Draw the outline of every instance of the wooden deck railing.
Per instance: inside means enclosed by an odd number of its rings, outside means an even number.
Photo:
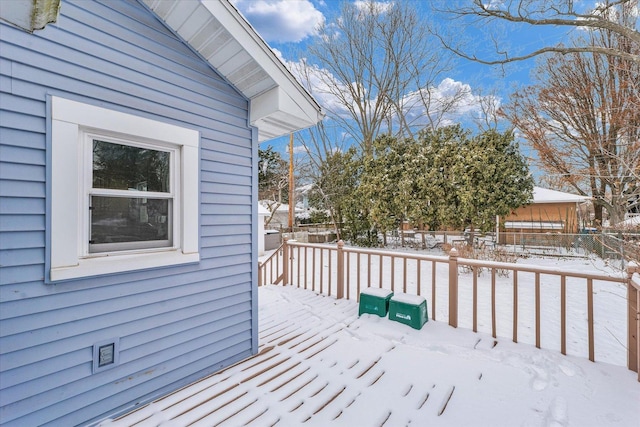
[[[640,268],[634,264],[629,265],[627,277],[613,277],[604,275],[561,270],[557,268],[459,258],[455,248],[446,256],[439,256],[346,247],[341,240],[336,246],[301,243],[284,239],[284,244],[266,260],[259,264],[258,285],[281,283],[300,287],[338,298],[359,299],[360,290],[367,287],[386,287],[393,291],[420,295],[424,288],[431,293],[429,302],[432,319],[436,320],[439,298],[447,302],[440,311],[451,326],[458,327],[460,301],[459,286],[470,288],[472,313],[471,328],[477,333],[479,312],[478,295],[478,273],[483,270],[490,271],[490,314],[482,313],[490,318],[492,337],[497,337],[496,289],[498,273],[502,276],[500,285],[505,286],[505,272],[509,272],[512,296],[510,307],[512,340],[518,342],[519,291],[518,278],[526,274],[534,274],[534,304],[533,311],[536,348],[541,348],[541,315],[543,303],[541,296],[542,277],[545,277],[545,289],[557,282],[560,301],[559,323],[560,329],[560,352],[567,355],[567,305],[574,302],[567,299],[567,284],[570,279],[573,290],[579,283],[584,283],[584,292],[586,301],[588,356],[591,361],[595,361],[595,347],[593,285],[594,281],[626,284],[628,305],[628,369],[638,372],[640,352],[637,339],[640,328],[640,315],[637,310],[640,299]],[[471,271],[471,283],[460,282],[460,269]],[[449,283],[439,284],[437,271],[446,271]],[[430,271],[430,283],[423,283],[429,278],[423,276]]]
[[[287,258],[283,256],[286,241],[264,260],[258,263],[258,286],[261,286],[265,284],[279,284],[284,280],[285,276],[283,269],[283,260]]]
[[[628,273],[627,298],[628,304],[628,311],[627,315],[628,319],[628,358],[627,362],[629,369],[638,373],[638,380],[640,383],[640,266],[631,262],[627,269]]]

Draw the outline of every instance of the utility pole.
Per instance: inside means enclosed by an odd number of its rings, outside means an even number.
[[[289,152],[290,156],[289,163],[289,202],[288,204],[289,208],[288,215],[288,226],[293,234],[293,222],[295,206],[294,193],[294,178],[293,155],[293,133],[291,133],[289,143]]]

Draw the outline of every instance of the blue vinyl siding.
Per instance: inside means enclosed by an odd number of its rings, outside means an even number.
[[[255,285],[255,221],[257,149],[255,131],[248,126],[248,101],[204,62],[136,0],[63,1],[59,21],[31,35],[0,22],[0,222],[0,422],[6,426],[83,424],[122,412],[218,370],[254,353],[257,348]],[[199,130],[201,134],[200,227],[200,260],[199,264],[131,272],[51,284],[45,283],[47,208],[47,98],[50,94]],[[120,365],[92,375],[92,344],[115,337],[120,338]]]

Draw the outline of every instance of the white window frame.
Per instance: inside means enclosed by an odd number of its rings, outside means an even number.
[[[93,132],[83,132],[82,156],[85,165],[84,174],[85,195],[82,208],[81,215],[90,215],[90,197],[95,196],[119,196],[141,198],[158,198],[171,200],[171,222],[169,226],[172,243],[169,247],[177,249],[177,244],[180,240],[180,222],[179,197],[180,193],[178,177],[181,151],[177,147],[156,143],[151,144],[137,140],[117,138]],[[143,191],[120,190],[93,188],[93,143],[95,139],[105,142],[139,148],[148,149],[170,153],[170,174],[169,191],[165,193],[159,193]],[[155,242],[131,242],[116,244],[109,244],[95,245],[111,247],[110,249],[91,252],[90,235],[83,239],[83,253],[87,256],[100,256],[107,252],[123,252],[127,247],[136,246],[145,246],[151,250],[158,250],[168,246],[160,246]],[[138,247],[137,251],[142,250]]]
[[[92,105],[51,96],[51,243],[49,281],[57,281],[188,263],[194,263],[200,261],[198,232],[199,222],[199,152],[200,136],[198,131]],[[112,138],[133,141],[176,151],[175,190],[173,228],[173,247],[97,253],[89,253],[88,246],[90,223],[88,207],[91,173],[91,158],[86,147],[89,135],[101,135]]]

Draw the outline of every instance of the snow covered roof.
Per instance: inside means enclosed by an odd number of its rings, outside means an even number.
[[[312,190],[314,186],[314,184],[305,184],[307,185],[303,185],[296,188],[296,192],[300,194],[305,194]]]
[[[590,197],[582,196],[539,187],[534,187],[533,194],[533,203],[565,203],[572,202],[577,203],[584,202],[591,199]]]
[[[289,212],[289,204],[281,204],[281,205],[277,207],[276,211],[279,212]],[[296,206],[294,208],[294,212],[303,212],[303,209]]]
[[[640,226],[640,215],[636,216],[634,216],[624,221],[620,222],[617,226],[628,227],[636,227]]]
[[[262,215],[267,216],[271,214],[269,210],[264,206],[260,203],[258,203],[258,215]]]

